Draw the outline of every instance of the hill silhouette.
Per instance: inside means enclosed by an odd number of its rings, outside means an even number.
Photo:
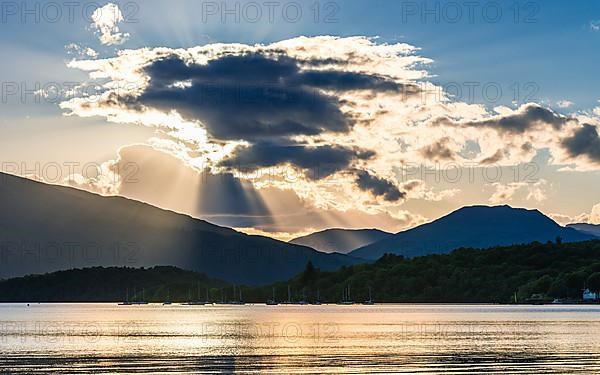
[[[579,223],[575,224],[568,224],[567,226],[568,228],[572,228],[582,233],[593,236],[598,237],[600,237],[600,225],[594,224],[582,223]]]
[[[476,206],[464,207],[430,223],[425,224],[409,230],[401,232],[377,242],[352,251],[350,255],[361,258],[375,260],[387,253],[412,257],[433,254],[443,254],[460,247],[487,248],[498,246],[530,243],[536,241],[542,242],[555,241],[558,236],[565,242],[573,242],[589,240],[595,238],[589,234],[581,233],[572,228],[564,228],[537,210],[530,210],[505,206]]]
[[[144,203],[120,197],[106,197],[73,188],[45,184],[6,174],[0,174],[0,237],[2,244],[0,263],[0,279],[76,268],[122,266],[137,267],[174,266],[207,274],[212,277],[237,283],[258,284],[287,279],[300,272],[309,260],[323,269],[334,270],[343,265],[355,264],[359,260],[340,254],[324,254],[307,247],[287,243],[266,237],[248,235],[181,214],[160,209]]]
[[[317,232],[290,240],[290,243],[307,246],[319,251],[331,253],[332,252],[337,252],[346,254],[356,249],[373,243],[388,237],[392,234],[376,229],[344,229],[334,228]]]

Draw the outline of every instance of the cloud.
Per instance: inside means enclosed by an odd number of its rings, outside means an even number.
[[[553,219],[563,225],[569,224],[582,223],[586,223],[600,225],[600,202],[592,207],[589,213],[582,213],[574,217],[568,215],[560,214],[549,214]]]
[[[68,116],[101,117],[115,123],[147,126],[156,129],[156,138],[147,142],[210,176],[232,175],[239,179],[245,193],[254,196],[250,188],[257,192],[270,214],[239,215],[241,221],[235,221],[232,215],[197,210],[198,215],[219,215],[222,224],[253,228],[273,232],[290,233],[333,223],[341,226],[343,214],[352,212],[353,218],[347,225],[370,225],[376,216],[391,226],[398,222],[414,222],[415,215],[406,220],[402,209],[418,199],[421,206],[441,201],[444,207],[454,207],[459,199],[451,199],[460,191],[473,191],[464,180],[450,186],[398,186],[392,178],[402,165],[428,165],[437,160],[450,160],[454,163],[495,163],[506,166],[530,162],[540,152],[548,153],[549,164],[575,168],[589,167],[589,161],[579,157],[592,153],[595,143],[579,148],[584,141],[578,138],[582,123],[599,125],[592,113],[585,122],[581,114],[563,115],[536,103],[528,103],[516,108],[496,107],[491,111],[486,106],[456,101],[428,80],[426,65],[430,60],[417,54],[418,48],[402,43],[389,45],[364,36],[350,37],[300,37],[269,44],[216,43],[186,48],[157,47],[121,50],[112,58],[69,61],[69,67],[88,72],[90,80],[105,89],[94,101],[82,94],[60,104]],[[500,186],[493,200],[520,199],[538,201],[545,199],[547,187]],[[272,170],[289,171],[298,178],[289,183],[282,172],[272,178],[258,179],[239,177],[249,171],[263,176]],[[301,215],[291,215],[276,199],[294,199]],[[433,91],[437,93],[435,102],[425,103],[421,94]],[[489,197],[480,188],[472,199],[486,201]],[[179,194],[196,196],[195,189],[179,189]],[[183,209],[191,202],[183,200],[177,207]],[[262,206],[253,197],[252,205]],[[267,218],[279,217],[271,224]],[[230,191],[241,191],[233,185]],[[122,89],[132,83],[132,89]]]
[[[480,163],[485,165],[486,164],[495,164],[502,160],[505,154],[504,150],[500,149],[499,149],[492,155],[483,159]]]
[[[522,187],[523,187],[522,183],[509,183],[511,184],[494,183],[493,185],[495,189],[494,193],[489,199],[491,203],[495,204],[499,204],[507,202],[512,200],[517,191]]]
[[[561,100],[556,103],[557,104],[559,108],[561,108],[565,109],[570,107],[574,105],[575,104],[571,101],[567,100]]]
[[[376,197],[380,196],[387,201],[393,202],[397,201],[406,196],[406,193],[400,191],[396,185],[389,180],[372,175],[366,171],[358,171],[356,180],[358,188],[364,191],[368,191]]]
[[[314,180],[319,180],[327,177],[335,173],[349,168],[354,160],[368,160],[375,155],[374,151],[347,148],[335,145],[329,146],[309,146],[296,144],[288,145],[282,145],[264,142],[260,142],[247,147],[242,146],[235,150],[232,155],[222,160],[219,165],[240,170],[255,170],[266,167],[270,167],[286,163],[296,166],[304,170],[307,178]]]
[[[351,135],[357,126],[369,127],[376,116],[365,106],[380,97],[416,97],[420,86],[408,78],[421,76],[411,71],[412,65],[427,61],[416,57],[408,59],[401,54],[413,52],[404,45],[380,46],[365,38],[343,38],[322,37],[313,39],[328,41],[330,48],[339,45],[338,56],[329,56],[316,48],[308,54],[306,46],[295,44],[299,41],[309,45],[313,40],[301,38],[265,46],[213,45],[185,50],[161,49],[129,50],[116,58],[97,62],[72,62],[71,66],[92,71],[95,79],[110,78],[116,83],[138,82],[136,89],[129,92],[108,89],[93,103],[82,97],[60,105],[71,110],[71,115],[89,116],[103,115],[112,121],[138,123],[163,129],[167,136],[190,145],[188,153],[200,156],[214,168],[225,168],[231,171],[239,167],[258,169],[281,165],[290,165],[305,170],[307,180],[317,181],[332,174],[350,172],[375,156],[373,149],[357,145],[350,139],[333,139],[341,135]],[[203,137],[193,149],[194,136],[181,136],[198,133]],[[318,174],[308,171],[316,166],[320,167]],[[349,62],[344,56],[352,56]],[[387,69],[382,63],[387,61]]]
[[[589,216],[591,216],[587,213],[583,213],[574,217],[568,215],[553,213],[551,213],[547,215],[550,217],[559,224],[564,226],[568,224],[581,223],[588,223],[589,221]]]
[[[529,184],[526,199],[528,200],[532,200],[536,202],[541,202],[547,199],[548,195],[546,191],[546,188],[548,184],[548,181],[542,179],[537,182],[533,184]]]
[[[427,158],[427,159],[436,161],[441,160],[450,160],[454,159],[454,153],[447,145],[450,140],[447,136],[437,141],[430,145],[426,146],[420,149],[421,154]]]
[[[562,140],[562,145],[567,152],[572,157],[579,157],[583,156],[588,158],[591,161],[595,163],[600,163],[600,138],[597,129],[597,127],[589,124],[583,124],[582,126],[574,131],[573,135]]]
[[[118,24],[124,21],[123,15],[117,4],[109,3],[104,6],[96,9],[92,14],[92,27],[99,36],[99,40],[104,45],[119,45],[125,42],[129,38],[129,34],[120,31]]]
[[[95,59],[98,57],[98,53],[93,49],[89,47],[84,47],[75,43],[71,43],[67,45],[66,44],[65,49],[66,49],[68,54],[76,56],[78,58],[88,58]]]
[[[590,29],[593,31],[600,31],[600,21],[594,21],[590,22]]]
[[[568,118],[560,115],[549,109],[540,106],[536,104],[528,104],[522,106],[517,113],[496,116],[488,119],[477,121],[456,122],[446,117],[439,118],[433,121],[432,125],[439,125],[469,127],[484,128],[488,127],[499,132],[504,132],[514,134],[519,134],[539,126],[550,125],[553,129],[558,129],[568,121]]]
[[[600,224],[600,203],[595,205],[594,205],[591,210],[591,212],[589,218],[589,223],[594,224]]]
[[[225,140],[259,140],[268,137],[285,137],[299,135],[316,135],[325,131],[348,132],[352,122],[340,112],[338,100],[305,86],[295,86],[291,82],[298,73],[298,66],[288,58],[272,59],[256,56],[227,56],[204,65],[187,66],[180,59],[172,58],[155,62],[147,68],[151,84],[138,99],[141,104],[168,111],[176,110],[187,118],[201,121],[215,138]],[[186,80],[192,80],[188,86],[178,87],[173,84]]]
[[[496,189],[488,201],[494,204],[500,204],[512,201],[516,198],[517,193],[522,192],[527,193],[523,196],[525,200],[530,201],[541,202],[547,199],[547,194],[545,190],[548,183],[547,181],[542,179],[535,183],[520,182],[516,182],[505,184],[498,182],[491,185]]]
[[[313,136],[326,132],[349,132],[356,120],[344,114],[340,108],[342,100],[325,90],[345,91],[366,90],[373,92],[402,92],[405,85],[379,75],[345,71],[301,69],[301,62],[286,55],[272,56],[256,53],[235,55],[225,55],[211,60],[203,64],[186,64],[181,57],[173,56],[152,62],[146,69],[150,84],[138,99],[139,103],[164,110],[176,110],[191,120],[202,121],[211,135],[221,140],[263,140],[267,138],[285,137],[301,135]],[[178,84],[185,81],[185,85]]]

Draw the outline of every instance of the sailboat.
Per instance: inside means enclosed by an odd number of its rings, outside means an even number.
[[[287,290],[288,296],[287,300],[282,303],[284,304],[292,304],[291,292],[291,288],[289,284],[288,285]]]
[[[272,291],[272,299],[267,301],[266,304],[267,305],[272,305],[270,306],[277,305],[278,305],[275,298],[275,289],[273,286]]]
[[[351,300],[350,295],[350,287],[348,284],[348,287],[343,289],[343,296],[342,301],[341,301],[337,304],[344,305],[352,305],[355,303]]]
[[[146,305],[149,303],[144,301],[144,289],[142,289],[142,300],[140,301],[136,301],[135,298],[137,295],[136,289],[134,286],[133,301],[129,301],[128,298],[128,289],[127,292],[127,300],[119,305]]]
[[[240,286],[238,289],[239,297],[239,299],[237,300],[233,300],[229,302],[229,304],[236,305],[242,305],[246,304],[243,302],[242,295],[242,291]],[[234,298],[235,296],[235,284],[234,286]]]
[[[306,296],[305,289],[307,288],[303,288],[302,291],[302,300],[298,301],[297,304],[302,305],[308,305],[308,302],[306,300]]]
[[[147,305],[148,303],[149,302],[145,301],[145,288],[142,288],[142,299],[143,300],[134,302],[135,305]]]
[[[363,302],[362,304],[365,305],[374,305],[374,302],[372,298],[371,287],[368,288],[369,294],[369,298],[368,300]]]
[[[126,297],[125,301],[118,304],[119,305],[132,305],[132,304],[129,300],[128,292],[128,288],[126,288]]]
[[[225,301],[224,288],[220,288],[220,301],[217,301],[216,304],[221,305],[225,304]]]
[[[188,295],[187,302],[181,303],[181,305],[190,305],[192,304],[191,299],[191,291],[192,290],[188,289]]]
[[[311,303],[313,305],[321,305],[320,296],[320,291],[321,290],[317,289],[317,295],[316,300]]]
[[[188,305],[203,305],[206,303],[201,301],[200,300],[200,282],[198,282],[197,285],[197,300],[191,301],[189,301]]]
[[[163,305],[171,305],[172,303],[170,299],[170,290],[167,290],[167,298],[163,303]]]
[[[242,295],[241,288],[242,287],[238,288],[239,298],[239,300],[236,300],[236,286],[237,285],[233,284],[233,297],[232,299],[228,301],[225,299],[224,298],[221,304],[230,305],[244,305],[244,303],[242,301]]]

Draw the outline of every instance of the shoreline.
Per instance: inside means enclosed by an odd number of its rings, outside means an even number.
[[[481,302],[415,302],[385,302],[370,304],[357,303],[351,304],[330,303],[310,304],[288,303],[280,303],[276,305],[270,305],[264,302],[230,303],[213,303],[191,304],[183,302],[174,302],[167,304],[163,302],[151,302],[135,304],[135,303],[123,305],[123,301],[62,301],[40,302],[30,302],[16,301],[14,302],[0,302],[0,306],[5,305],[26,305],[30,306],[41,305],[62,305],[66,304],[79,305],[86,304],[109,305],[114,305],[122,307],[157,306],[171,307],[174,306],[183,306],[196,308],[209,307],[251,306],[285,307],[296,306],[311,307],[328,306],[341,306],[350,307],[363,306],[367,307],[382,306],[401,306],[405,305],[440,306],[600,306],[600,302],[592,303],[587,302],[575,303],[503,303]]]

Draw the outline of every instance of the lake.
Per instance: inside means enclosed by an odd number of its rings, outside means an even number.
[[[320,306],[210,305],[205,306],[159,305],[121,306],[114,304],[21,304],[0,304],[0,372],[17,373],[89,373],[108,372],[131,373],[260,373],[285,374],[442,373],[454,374],[477,373],[534,373],[539,374],[600,373],[600,306],[579,305],[521,306],[487,305],[392,305],[356,306],[324,305]]]

